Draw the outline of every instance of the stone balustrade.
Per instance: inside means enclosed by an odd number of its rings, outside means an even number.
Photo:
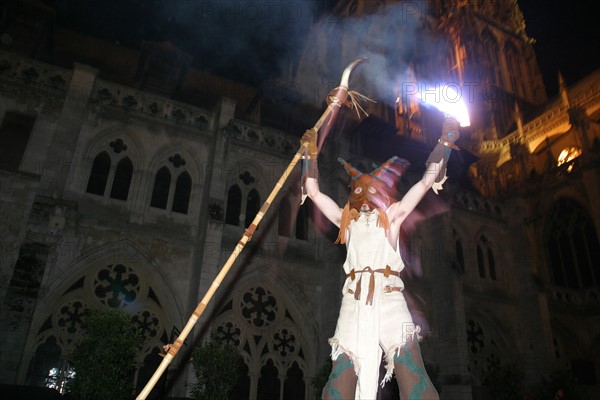
[[[300,139],[287,134],[281,131],[248,123],[240,120],[233,120],[230,126],[230,133],[233,138],[239,140],[262,147],[260,149],[266,149],[284,155],[293,155],[298,149],[300,145]]]
[[[29,59],[11,53],[0,51],[0,78],[13,83],[30,86],[35,89],[36,93],[41,89],[47,92],[52,92],[59,96],[64,97],[69,86],[73,71],[71,70]],[[21,90],[22,93],[27,90]]]
[[[596,305],[600,304],[600,291],[598,288],[578,289],[572,289],[563,287],[554,286],[546,288],[549,299],[563,304],[585,306]]]
[[[120,107],[128,111],[140,113],[146,116],[194,128],[211,131],[214,129],[215,119],[215,113],[187,104],[175,101],[171,99],[126,86],[107,81],[96,79],[92,93],[90,98],[90,102]]]

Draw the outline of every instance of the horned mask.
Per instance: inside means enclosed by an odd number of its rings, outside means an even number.
[[[337,243],[345,243],[345,231],[351,220],[357,220],[360,215],[360,211],[367,212],[378,210],[379,214],[377,224],[387,230],[389,227],[389,222],[387,219],[386,211],[394,198],[396,191],[395,187],[398,180],[409,165],[409,162],[394,156],[385,162],[368,174],[364,173],[353,167],[347,162],[340,158],[338,160],[344,167],[349,176],[352,178],[350,184],[351,191],[348,202],[343,211]]]

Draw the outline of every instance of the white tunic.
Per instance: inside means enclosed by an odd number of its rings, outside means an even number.
[[[332,350],[332,361],[345,352],[353,362],[358,381],[355,399],[376,399],[379,370],[383,350],[386,355],[386,375],[382,384],[391,378],[393,370],[393,356],[406,341],[418,338],[419,328],[414,325],[405,300],[401,291],[383,291],[386,286],[404,288],[403,282],[398,276],[390,275],[386,278],[383,273],[374,273],[374,293],[372,305],[366,305],[371,272],[356,273],[355,279],[347,278],[344,285],[342,303],[334,337],[329,340]],[[400,271],[405,267],[398,252],[390,246],[383,228],[377,226],[377,210],[368,215],[362,212],[357,221],[351,221],[348,229],[347,242],[347,257],[343,267],[347,275],[352,270],[361,271],[366,267],[373,269],[385,269],[388,264],[392,271]],[[356,300],[354,294],[361,280],[360,299]]]

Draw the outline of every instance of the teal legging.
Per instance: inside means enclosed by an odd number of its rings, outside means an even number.
[[[357,379],[352,362],[346,354],[340,354],[334,362],[333,360],[332,370],[327,383],[324,388],[322,394],[322,400],[345,400],[354,399],[357,381]]]
[[[439,400],[439,396],[425,369],[417,341],[411,341],[405,345],[393,359],[394,363],[394,371],[400,391],[400,398],[403,400]],[[322,395],[322,400],[351,400],[355,398],[355,394],[357,379],[352,362],[346,354],[342,354],[333,362],[332,370],[327,383],[323,390]]]
[[[394,371],[400,391],[400,397],[404,400],[439,400],[439,396],[425,369],[417,341],[409,341],[406,345],[401,348],[398,354],[394,356]]]

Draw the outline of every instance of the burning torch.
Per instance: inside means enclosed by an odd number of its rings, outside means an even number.
[[[433,106],[444,114],[444,120],[442,126],[442,134],[434,149],[426,161],[426,165],[433,163],[441,163],[440,168],[438,172],[432,188],[437,195],[446,179],[447,164],[452,150],[460,150],[454,143],[460,138],[459,126],[469,126],[470,122],[468,111],[465,104],[462,100],[460,94],[449,85],[441,85],[430,86],[423,84],[419,90],[411,95],[416,96],[423,105],[428,106]],[[415,87],[420,88],[416,84]]]

